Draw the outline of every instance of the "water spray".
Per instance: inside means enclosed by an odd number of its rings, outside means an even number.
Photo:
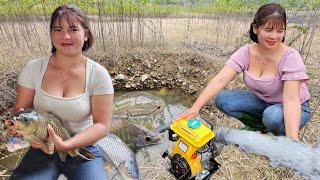
[[[272,166],[284,167],[292,169],[299,175],[304,177],[307,179],[320,179],[320,152],[319,148],[315,148],[310,145],[295,141],[287,137],[283,136],[268,136],[260,134],[255,132],[235,129],[225,127],[221,127],[216,131],[215,138],[216,141],[225,144],[230,144],[237,145],[241,150],[258,155],[264,156],[268,157]]]

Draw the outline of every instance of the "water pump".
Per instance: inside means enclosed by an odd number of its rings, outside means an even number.
[[[220,164],[216,162],[214,158],[221,152],[222,145],[214,141],[214,132],[207,126],[200,121],[196,119],[188,119],[182,118],[174,121],[170,126],[170,128],[167,128],[169,135],[169,140],[174,141],[175,143],[170,154],[168,150],[163,153],[162,158],[168,158],[171,162],[167,168],[170,173],[174,175],[177,179],[182,180],[187,180],[191,179],[198,180],[206,180],[210,178],[219,168]]]

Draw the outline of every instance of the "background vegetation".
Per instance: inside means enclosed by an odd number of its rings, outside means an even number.
[[[313,10],[319,8],[320,0],[247,0],[88,0],[84,1],[76,0],[0,0],[0,14],[5,16],[9,15],[26,14],[39,15],[50,14],[58,4],[74,4],[91,14],[97,14],[102,10],[105,14],[112,13],[142,13],[146,14],[163,13],[179,14],[180,13],[205,13],[228,12],[249,12],[254,10],[261,5],[270,2],[276,2],[281,4],[289,10]]]

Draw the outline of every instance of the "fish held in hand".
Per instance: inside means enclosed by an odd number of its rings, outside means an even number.
[[[38,113],[35,110],[27,110],[21,111],[13,115],[12,119],[5,121],[6,126],[11,127],[18,133],[23,135],[26,140],[30,142],[31,141],[38,143],[43,151],[48,154],[54,154],[54,144],[47,140],[49,136],[47,129],[49,123],[54,130],[57,135],[64,140],[71,138],[70,130],[67,125],[62,122],[60,118],[53,114],[44,112]],[[94,158],[94,154],[86,149],[81,147],[81,151],[77,148],[66,152],[58,152],[61,160],[65,161],[67,154],[74,158],[78,158],[82,160],[90,160]]]

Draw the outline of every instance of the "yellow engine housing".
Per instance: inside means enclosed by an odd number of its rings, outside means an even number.
[[[190,128],[188,125],[188,121],[189,119],[182,118],[175,121],[170,125],[170,129],[176,134],[177,134],[179,138],[178,139],[174,145],[171,155],[174,156],[175,154],[179,154],[187,160],[189,164],[191,171],[191,176],[193,176],[198,173],[202,170],[201,164],[201,160],[200,156],[197,152],[197,150],[201,148],[207,144],[213,137],[214,139],[214,133],[212,130],[202,123],[201,123],[199,127],[195,128]]]

